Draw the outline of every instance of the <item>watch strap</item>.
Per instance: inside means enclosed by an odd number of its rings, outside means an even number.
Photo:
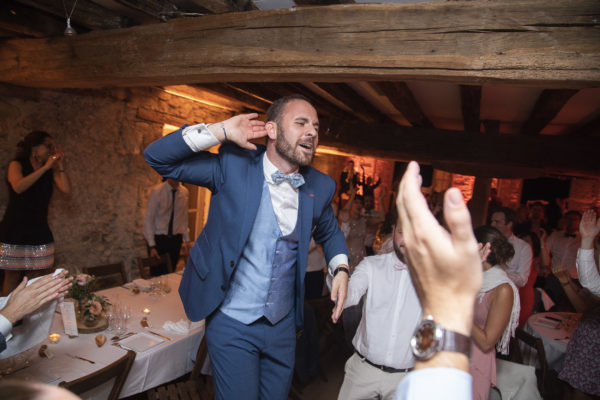
[[[448,330],[444,330],[444,339],[443,344],[440,350],[443,351],[449,351],[461,353],[465,354],[468,357],[470,357],[471,347],[471,341],[470,337],[464,335],[457,332]]]

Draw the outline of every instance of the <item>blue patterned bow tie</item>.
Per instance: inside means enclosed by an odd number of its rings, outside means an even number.
[[[270,176],[276,185],[278,185],[284,181],[288,181],[294,188],[298,188],[305,183],[305,181],[302,175],[298,173],[294,173],[287,175],[278,170]]]

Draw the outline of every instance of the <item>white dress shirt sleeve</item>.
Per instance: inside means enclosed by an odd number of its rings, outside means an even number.
[[[345,265],[347,266],[349,265],[348,256],[345,254],[338,254],[331,259],[328,265],[328,269],[330,276],[334,277],[333,276],[333,274],[336,268],[341,265]],[[342,273],[344,272],[339,272]]]
[[[156,213],[158,209],[159,204],[159,191],[154,189],[150,193],[148,199],[145,212],[144,220],[143,235],[147,242],[149,247],[153,247],[156,245],[154,235],[156,230],[155,223],[155,219]]]
[[[576,264],[580,282],[583,286],[596,296],[600,296],[600,275],[594,259],[594,249],[583,249],[579,248],[577,255]]]
[[[344,307],[345,308],[352,306],[357,305],[362,297],[367,291],[369,285],[370,273],[370,267],[369,260],[365,257],[358,265],[350,278],[348,288],[348,293]]]
[[[195,152],[197,152],[205,150],[220,143],[208,128],[208,125],[202,123],[184,128],[182,131],[182,136],[187,145]]]
[[[0,333],[4,336],[6,341],[8,341],[12,336],[11,332],[12,330],[12,325],[9,320],[0,313]]]
[[[472,399],[472,379],[471,375],[464,371],[452,368],[440,368],[429,368],[417,370],[410,373],[401,381],[395,395],[395,400],[414,400],[433,399],[456,400],[468,400]]]
[[[531,248],[527,243],[513,236],[510,241],[513,245],[515,252],[514,258],[509,263],[510,269],[506,271],[508,276],[517,286],[522,287],[527,283],[529,277],[533,255]]]

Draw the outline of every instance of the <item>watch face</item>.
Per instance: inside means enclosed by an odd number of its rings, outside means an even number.
[[[419,359],[427,359],[429,358],[440,350],[443,333],[442,329],[432,320],[424,320],[417,328],[414,335],[411,340],[411,345],[414,355]]]

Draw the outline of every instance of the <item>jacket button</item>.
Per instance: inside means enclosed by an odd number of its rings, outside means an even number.
[[[234,267],[235,264],[234,261],[230,261],[230,267]]]
[[[225,291],[226,289],[224,285],[221,285],[220,287],[222,291]]]

